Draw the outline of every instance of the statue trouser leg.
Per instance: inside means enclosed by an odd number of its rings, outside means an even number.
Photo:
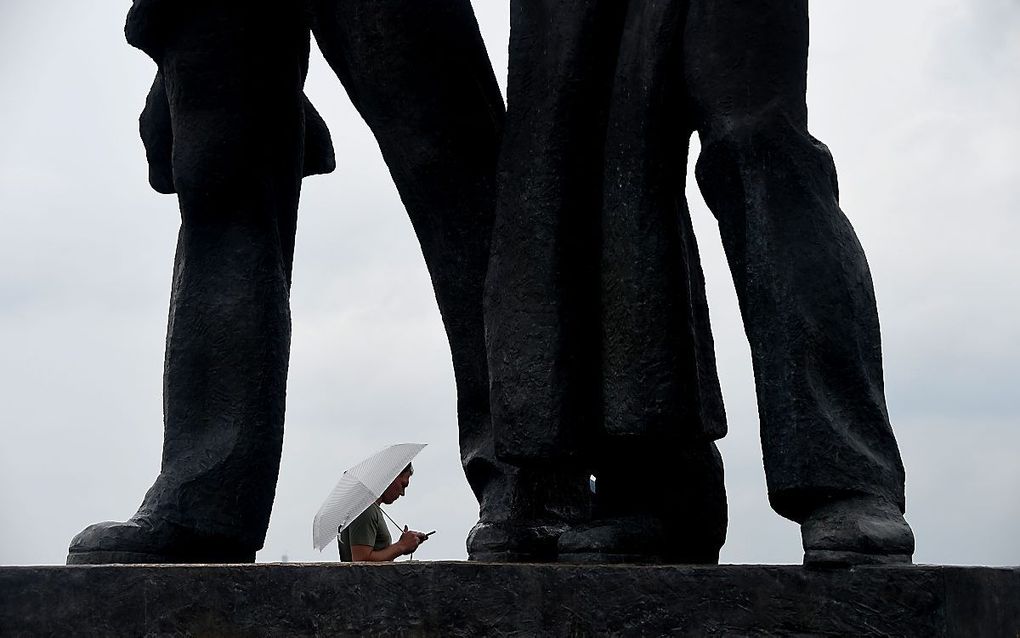
[[[68,562],[251,562],[264,541],[275,490],[283,433],[285,387],[290,338],[289,281],[301,170],[303,128],[301,86],[308,34],[299,12],[286,3],[192,3],[171,23],[163,23],[161,46],[145,48],[163,69],[174,134],[173,174],[182,216],[171,297],[164,382],[165,436],[161,472],[136,515],[125,523],[102,523],[86,529],[72,541]]]
[[[835,170],[827,149],[808,134],[806,105],[807,1],[773,0],[757,3],[691,1],[685,36],[686,77],[697,115],[703,149],[696,168],[699,185],[719,223],[752,352],[770,502],[778,513],[802,524],[806,562],[864,562],[908,560],[913,550],[913,536],[904,520],[903,467],[887,415],[882,378],[879,327],[871,277],[859,240],[839,207]]]
[[[673,36],[684,20],[684,2],[629,2],[616,63],[606,136],[601,225],[601,371],[602,435],[594,471],[597,481],[593,521],[564,534],[559,543],[560,560],[603,562],[716,562],[726,531],[726,502],[721,459],[712,441],[724,435],[726,424],[717,374],[701,265],[683,191],[690,127],[686,118],[676,116],[683,109],[684,93],[676,81],[681,63],[679,43]]]
[[[618,27],[613,17],[615,1],[563,3],[512,1],[509,54],[508,111],[499,171],[499,192],[487,284],[485,318],[491,380],[491,396],[497,455],[523,465],[573,462],[583,456],[583,446],[597,425],[598,350],[599,220],[601,196],[602,152]]]
[[[497,530],[521,489],[516,469],[495,459],[490,418],[482,304],[494,212],[496,167],[504,118],[503,102],[469,0],[433,3],[416,0],[322,0],[315,3],[315,36],[322,52],[375,135],[419,239],[449,340],[456,382],[461,455],[466,476],[480,506],[480,519],[469,541],[469,554],[500,554],[499,558],[514,558],[496,536],[504,536]]]
[[[552,529],[587,520],[587,479],[592,468],[587,454],[599,427],[599,257],[602,160],[608,105],[623,5],[615,0],[550,2],[511,1],[507,119],[499,166],[499,191],[485,299],[485,321],[491,388],[490,396],[497,456],[539,476],[556,474],[559,493],[520,499],[512,515],[522,528]]]

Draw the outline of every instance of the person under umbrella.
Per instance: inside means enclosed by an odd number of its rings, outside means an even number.
[[[381,496],[338,534],[338,545],[341,560],[345,562],[375,562],[392,561],[403,555],[413,554],[420,544],[428,539],[429,535],[418,531],[410,530],[405,526],[398,540],[393,542],[380,504],[388,505],[404,495],[413,474],[413,466],[409,463],[390,484]]]
[[[390,504],[404,494],[413,473],[411,461],[427,444],[403,443],[386,447],[344,472],[314,517],[312,528],[313,547],[321,551],[350,526],[355,528],[339,540],[341,557],[344,561],[388,561],[406,553],[411,554],[427,535],[404,528],[399,541],[394,544],[387,529],[380,504]],[[350,547],[362,547],[352,553]],[[401,526],[393,522],[399,531]]]

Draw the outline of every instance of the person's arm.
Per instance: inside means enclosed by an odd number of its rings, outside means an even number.
[[[427,537],[419,531],[408,530],[406,526],[399,540],[380,550],[374,550],[370,545],[351,545],[351,559],[356,562],[379,562],[392,561],[400,556],[413,553],[423,540]]]

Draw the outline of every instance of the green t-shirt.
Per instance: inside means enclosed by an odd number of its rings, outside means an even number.
[[[384,549],[393,543],[382,511],[378,504],[373,503],[346,528],[340,534],[338,545],[341,561],[352,562],[351,545],[357,545],[371,546],[375,550]]]

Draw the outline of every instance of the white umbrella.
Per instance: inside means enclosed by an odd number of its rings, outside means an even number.
[[[313,546],[320,551],[330,543],[336,535],[377,500],[399,474],[427,444],[404,443],[390,446],[384,449],[351,468],[346,470],[315,516],[313,523]]]

